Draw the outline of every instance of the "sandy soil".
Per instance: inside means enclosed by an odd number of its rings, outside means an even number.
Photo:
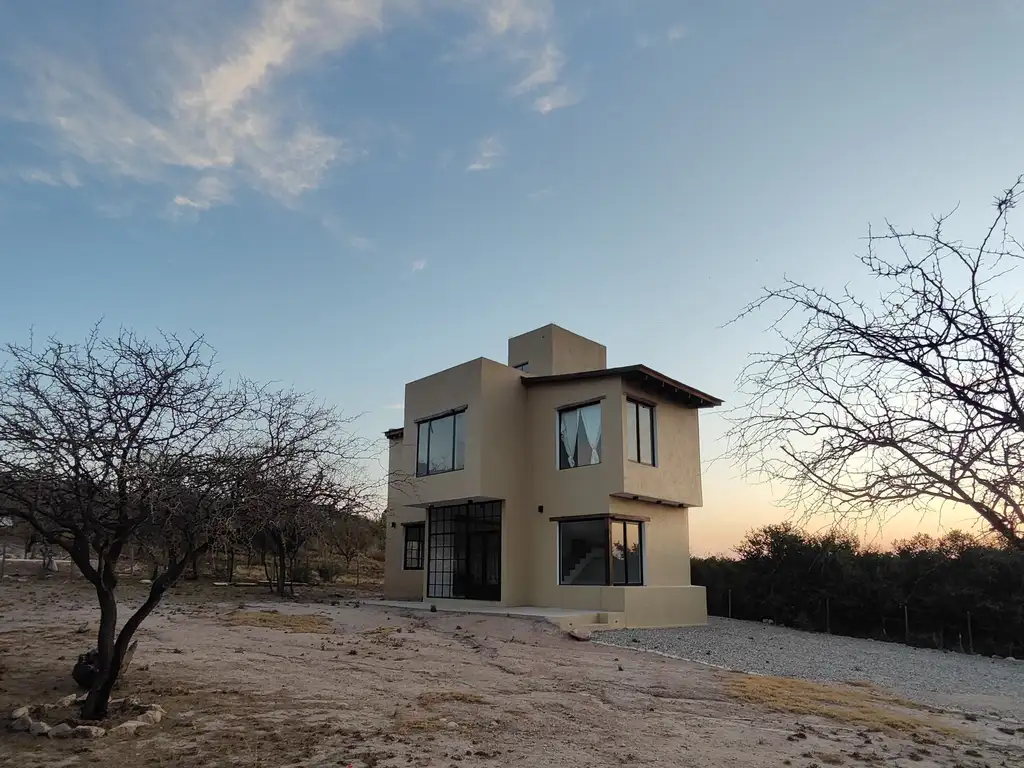
[[[819,766],[823,765],[1024,766],[1024,730],[995,719],[934,710],[861,687],[828,686],[735,674],[645,653],[573,641],[549,624],[500,617],[399,611],[360,605],[328,588],[306,594],[303,600],[274,602],[262,591],[191,585],[178,589],[142,627],[133,668],[118,693],[161,704],[169,715],[133,738],[57,741],[0,730],[0,765],[35,766],[478,766]],[[0,586],[0,718],[22,704],[52,702],[75,690],[69,672],[74,659],[94,638],[77,630],[97,618],[92,593],[84,582],[55,579],[4,580]],[[143,595],[138,586],[124,588],[123,613]]]

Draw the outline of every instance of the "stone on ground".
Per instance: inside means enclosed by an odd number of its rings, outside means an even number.
[[[138,720],[125,722],[111,729],[109,735],[113,737],[134,736],[139,728],[146,727],[147,723]]]
[[[43,721],[35,721],[31,723],[29,730],[30,735],[35,736],[44,736],[49,735],[51,731],[51,727]]]
[[[592,639],[592,633],[590,630],[583,628],[574,628],[568,633],[571,638],[580,641],[588,641]]]
[[[32,724],[32,721],[28,713],[14,720],[14,721],[11,725],[11,730],[18,732],[24,732],[29,730]]]
[[[30,707],[21,707],[14,710],[11,714],[10,719],[13,720],[17,720],[21,718],[30,714]]]
[[[106,731],[102,728],[97,726],[89,726],[84,725],[73,728],[72,735],[77,738],[89,738],[87,739],[99,738],[105,735]]]
[[[65,723],[61,723],[50,730],[50,738],[68,738],[73,734],[74,730],[71,726]]]

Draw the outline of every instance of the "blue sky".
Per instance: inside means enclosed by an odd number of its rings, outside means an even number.
[[[368,436],[400,423],[403,382],[482,354],[503,361],[506,338],[552,321],[607,344],[610,365],[642,362],[730,401],[744,356],[768,342],[758,320],[722,328],[762,287],[787,275],[829,286],[858,285],[857,253],[870,222],[926,227],[932,215],[962,204],[954,225],[969,238],[987,218],[990,199],[1024,170],[1022,71],[1015,64],[1024,18],[1020,2],[687,2],[671,0],[280,0],[273,2],[0,0],[0,273],[7,288],[0,304],[0,339],[24,340],[30,331],[79,339],[92,323],[205,334],[227,369],[313,391],[355,415]],[[693,514],[696,549],[722,551],[749,527],[781,517],[767,489],[749,487],[727,466],[708,469],[705,508]],[[705,455],[717,453],[722,420],[712,415],[703,424]],[[900,535],[918,525],[917,517],[895,525]]]

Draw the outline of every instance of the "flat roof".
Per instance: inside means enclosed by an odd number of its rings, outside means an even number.
[[[523,376],[522,381],[523,385],[529,387],[570,382],[582,380],[618,377],[643,389],[672,399],[688,407],[699,408],[715,407],[723,404],[723,400],[686,385],[644,365],[626,366],[571,373],[542,376]]]
[[[404,435],[404,428],[402,427],[386,430],[383,435],[388,439],[401,439]]]

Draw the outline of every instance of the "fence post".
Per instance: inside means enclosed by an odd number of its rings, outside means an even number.
[[[732,591],[730,588],[728,591],[728,618],[732,619]]]
[[[826,597],[826,633],[831,635],[830,612],[830,598]]]
[[[968,647],[970,653],[974,655],[973,634],[972,627],[971,614],[969,610],[967,614]]]
[[[903,609],[905,625],[905,644],[910,645],[909,638],[909,629],[908,610],[907,603],[903,603]]]

